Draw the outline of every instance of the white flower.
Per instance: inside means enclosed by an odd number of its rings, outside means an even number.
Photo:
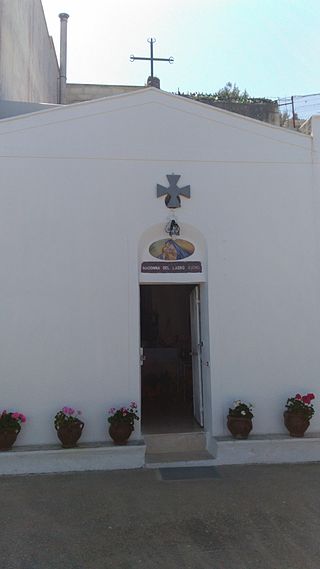
[[[243,409],[241,412],[242,415],[246,415],[246,413]]]
[[[233,407],[234,409],[240,405],[241,405],[241,401],[239,400],[233,402]]]

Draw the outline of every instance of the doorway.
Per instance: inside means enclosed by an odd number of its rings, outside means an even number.
[[[184,430],[200,430],[203,424],[202,384],[201,371],[200,308],[199,288],[195,285],[166,285],[140,285],[140,321],[141,351],[140,355],[141,371],[141,398],[142,426],[143,432],[180,432]]]

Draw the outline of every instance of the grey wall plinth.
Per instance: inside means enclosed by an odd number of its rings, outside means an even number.
[[[55,445],[44,447],[18,447],[14,448],[10,451],[0,452],[0,475],[32,474],[98,470],[130,469],[143,467],[145,463],[145,444],[135,441],[124,446],[117,446],[110,443],[100,445],[94,445],[82,446],[72,449],[63,449]]]
[[[251,464],[301,463],[306,462],[315,462],[320,461],[320,433],[308,434],[301,438],[294,438],[287,435],[257,435],[249,437],[247,440],[235,440],[229,437],[216,437],[217,451],[214,465]]]

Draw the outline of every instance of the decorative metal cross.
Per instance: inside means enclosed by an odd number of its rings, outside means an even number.
[[[167,188],[157,183],[157,197],[162,197],[160,196],[166,195],[165,201],[167,208],[176,208],[181,207],[181,200],[179,196],[180,195],[190,199],[190,185],[180,188],[177,187],[177,184],[181,176],[179,175],[172,174],[166,176],[169,183],[169,187]]]
[[[155,58],[153,55],[153,45],[156,41],[156,39],[154,38],[148,38],[148,40],[147,40],[150,44],[150,57],[136,57],[133,55],[130,56],[130,61],[132,62],[136,60],[143,60],[150,61],[151,63],[151,79],[153,79],[154,75],[153,73],[154,71],[153,65],[154,61],[162,61],[169,62],[171,65],[174,61],[174,58],[172,57],[166,59],[164,58]]]

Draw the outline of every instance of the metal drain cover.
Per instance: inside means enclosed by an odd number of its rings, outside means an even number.
[[[198,467],[181,467],[163,468],[159,468],[159,472],[162,480],[172,481],[177,480],[189,480],[210,479],[214,479],[221,478],[216,468],[212,466],[200,466]]]

